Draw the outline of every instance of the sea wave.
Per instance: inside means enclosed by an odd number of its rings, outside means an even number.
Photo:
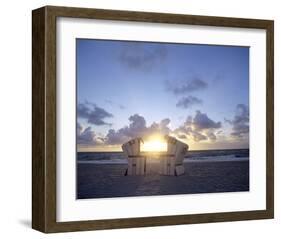
[[[195,162],[218,162],[233,161],[231,162],[238,161],[248,161],[249,159],[249,157],[238,157],[235,155],[223,155],[219,156],[212,156],[198,157],[186,158],[184,159],[184,163]],[[128,161],[125,159],[115,159],[117,158],[113,159],[95,160],[78,160],[78,163],[85,164],[127,164]],[[156,161],[154,160],[153,160],[154,162]]]
[[[78,160],[77,162],[80,164],[126,164],[129,162],[125,159],[105,159],[103,160]]]

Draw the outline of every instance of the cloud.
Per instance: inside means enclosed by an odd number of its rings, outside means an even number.
[[[124,127],[117,130],[111,129],[109,130],[107,135],[106,136],[106,143],[111,145],[122,144],[132,138],[139,137],[146,138],[154,134],[163,134],[161,135],[169,134],[171,131],[169,127],[170,119],[167,118],[162,120],[158,123],[154,122],[149,126],[146,125],[146,121],[144,117],[138,114],[135,114],[131,116],[130,115],[129,120],[130,124],[128,126],[124,126]]]
[[[77,112],[78,118],[82,118],[87,120],[88,123],[99,126],[102,125],[106,125],[110,126],[111,124],[104,121],[107,118],[112,118],[113,116],[112,114],[108,112],[104,109],[92,103],[86,102],[83,104],[84,103],[79,103],[77,107]]]
[[[189,97],[183,97],[178,101],[176,105],[177,107],[186,109],[191,107],[196,104],[202,104],[203,101],[200,99],[196,97],[192,96],[187,96]]]
[[[146,126],[146,122],[143,116],[137,115],[139,114],[135,114],[129,117],[129,121],[131,122],[130,124],[130,128],[137,131],[140,130],[144,129]]]
[[[146,123],[145,118],[137,114],[135,114],[129,117],[130,122],[129,126],[125,126],[122,128],[118,130],[111,129],[109,130],[107,135],[106,136],[106,143],[113,145],[120,144],[121,144],[132,138],[138,137],[142,137],[146,130]]]
[[[161,120],[160,123],[155,123],[154,121],[148,129],[148,133],[151,134],[160,134],[165,135],[170,133],[171,131],[170,127],[169,129],[170,119],[168,118]]]
[[[78,145],[97,146],[120,145],[135,137],[141,137],[145,140],[152,135],[164,135],[168,134],[173,135],[182,140],[189,142],[213,142],[211,143],[221,142],[223,131],[221,122],[211,119],[207,114],[197,110],[194,115],[188,116],[181,126],[173,130],[170,127],[171,120],[169,118],[165,118],[158,122],[154,122],[149,125],[148,126],[145,118],[142,115],[136,114],[131,115],[128,119],[128,124],[118,129],[109,129],[105,135],[99,135],[94,132],[91,127],[85,127],[85,130],[78,122],[77,127],[77,141]],[[240,116],[244,114],[243,107],[239,107],[237,117],[234,118],[233,122],[244,122],[244,118]],[[226,142],[226,138],[222,141]]]
[[[204,140],[206,140],[209,138],[207,136],[198,132],[193,130],[191,133],[193,137],[193,140],[197,142]]]
[[[167,54],[167,51],[165,46],[161,45],[155,45],[151,44],[150,46],[145,46],[141,43],[129,43],[129,44],[122,48],[122,50],[120,54],[120,62],[129,68],[133,70],[140,70],[145,71],[152,70],[154,66],[162,62],[165,58]]]
[[[77,123],[77,135],[80,135],[83,129],[80,123],[78,121]]]
[[[196,113],[194,117],[191,116],[187,117],[187,118],[183,125],[182,125],[173,131],[177,135],[184,135],[188,138],[189,137],[195,141],[197,142],[205,140],[215,141],[217,139],[216,134],[217,134],[217,130],[220,131],[221,127],[222,127],[221,122],[216,122],[208,117],[207,114],[196,111]]]
[[[170,129],[170,119],[168,118],[163,119],[159,122],[154,122],[150,125],[148,125],[144,117],[138,114],[131,115],[128,119],[130,123],[119,129],[110,129],[105,136],[97,136],[93,130],[89,127],[83,129],[81,125],[77,123],[77,140],[78,144],[89,145],[119,145],[133,138],[137,137],[141,137],[145,140],[152,135],[162,135],[171,134],[176,136],[181,139],[192,140],[197,142],[207,140],[214,141],[218,138],[215,136],[221,132],[221,122],[216,122],[208,117],[207,114],[201,113],[200,111],[196,111],[195,117],[189,116],[181,126],[174,130]]]
[[[91,146],[103,144],[104,139],[102,137],[98,137],[94,132],[95,131],[92,131],[91,127],[88,127],[84,129],[83,128],[80,123],[77,123],[77,143],[80,145],[93,145]]]
[[[206,89],[208,86],[208,84],[204,81],[201,79],[197,77],[194,78],[190,80],[185,80],[180,82],[176,82],[166,81],[166,87],[168,91],[172,91],[175,95],[179,95],[197,91],[200,90]]]
[[[221,122],[216,122],[210,119],[205,113],[201,113],[200,111],[196,111],[196,114],[192,121],[192,124],[195,129],[199,130],[212,129],[216,129],[221,128]]]
[[[210,131],[208,132],[207,133],[208,138],[212,141],[214,141],[218,138],[217,137],[214,133],[215,132]],[[217,134],[219,134],[218,131]]]
[[[126,132],[125,134],[124,129],[120,129],[116,131],[114,129],[110,129],[107,134],[106,137],[106,143],[110,145],[115,145],[122,144],[130,139],[130,137],[126,135]]]
[[[232,125],[232,130],[231,135],[235,137],[241,138],[244,137],[248,137],[249,131],[249,107],[243,104],[239,104],[236,106],[236,110],[234,118],[232,120],[228,120],[226,119],[225,121]]]

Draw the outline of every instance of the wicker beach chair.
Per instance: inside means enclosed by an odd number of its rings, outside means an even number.
[[[128,162],[128,167],[125,173],[126,177],[128,175],[143,175],[145,174],[146,162],[146,157],[140,155],[140,144],[144,142],[143,141],[141,138],[136,138],[127,142],[122,145],[122,149],[127,158]]]
[[[185,156],[188,150],[188,145],[180,141],[175,138],[170,136],[166,136],[167,144],[167,153],[166,155],[162,157],[160,164],[160,174],[164,175],[168,175],[177,176],[184,174],[185,168],[184,170],[183,161]]]

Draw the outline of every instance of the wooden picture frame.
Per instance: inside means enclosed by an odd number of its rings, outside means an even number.
[[[274,212],[274,90],[274,22],[270,20],[247,19],[203,16],[185,15],[160,13],[138,12],[93,9],[47,6],[32,11],[32,137],[32,228],[44,232],[59,232],[106,229],[171,225],[197,223],[218,222],[274,218]],[[56,21],[57,17],[83,18],[125,21],[182,24],[208,26],[260,29],[266,30],[266,130],[266,210],[230,212],[183,215],[160,216],[150,217],[97,220],[62,222],[56,222],[56,215],[56,144]]]

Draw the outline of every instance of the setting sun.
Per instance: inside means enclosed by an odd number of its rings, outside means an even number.
[[[149,140],[144,142],[141,146],[141,151],[146,152],[160,152],[167,151],[167,143],[162,139],[158,137],[154,137]]]

